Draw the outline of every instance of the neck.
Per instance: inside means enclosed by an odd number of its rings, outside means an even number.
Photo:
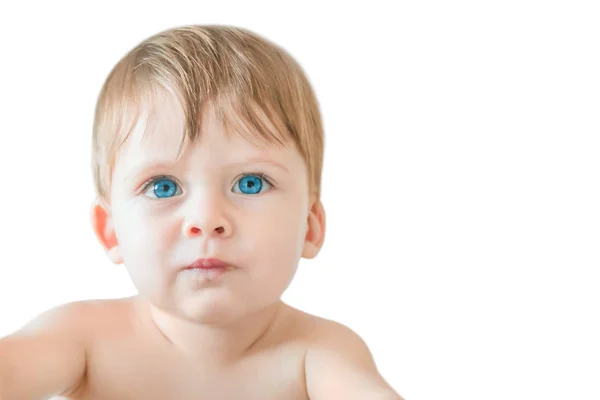
[[[225,325],[205,325],[184,319],[146,303],[152,322],[165,339],[172,345],[185,354],[192,357],[197,357],[201,356],[204,360],[223,365],[240,359],[259,343],[274,325],[283,303],[279,301],[273,304]]]

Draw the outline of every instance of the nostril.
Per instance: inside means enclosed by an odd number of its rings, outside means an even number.
[[[196,227],[192,227],[190,230],[191,233],[193,234],[197,234],[200,230],[200,229]]]
[[[217,228],[216,227],[215,231],[220,234],[222,234],[224,232],[224,228],[221,226]]]

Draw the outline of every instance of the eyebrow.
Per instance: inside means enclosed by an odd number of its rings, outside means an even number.
[[[229,163],[227,166],[238,166],[246,164],[269,164],[274,167],[289,173],[289,169],[282,164],[275,161],[269,158],[261,157],[255,157],[253,158],[249,158],[242,161]]]
[[[129,171],[124,178],[125,181],[131,181],[138,180],[140,176],[147,174],[152,171],[173,168],[175,164],[171,162],[155,161],[157,162],[152,162],[138,166]]]
[[[172,162],[154,161],[137,167],[133,169],[123,178],[128,181],[137,180],[139,176],[150,172],[150,171],[173,168],[176,164]],[[282,164],[269,158],[261,157],[253,157],[255,158],[250,158],[239,161],[226,164],[225,167],[229,167],[233,166],[238,167],[247,164],[268,164],[285,172],[290,173],[289,169]]]

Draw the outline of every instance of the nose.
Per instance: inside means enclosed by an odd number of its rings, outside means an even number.
[[[188,237],[202,236],[211,237],[229,237],[232,233],[232,224],[226,212],[223,200],[205,198],[199,201],[195,201],[196,204],[191,207],[191,211],[187,213],[184,225],[184,235]]]

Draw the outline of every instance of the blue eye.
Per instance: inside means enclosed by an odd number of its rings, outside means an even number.
[[[235,188],[238,188],[243,194],[254,195],[260,193],[262,188],[270,185],[263,178],[257,175],[251,174],[253,175],[247,175],[241,178],[236,185]]]
[[[168,198],[172,197],[177,194],[178,194],[179,190],[178,185],[172,179],[166,178],[162,178],[155,181],[151,186],[153,194],[158,198]]]

